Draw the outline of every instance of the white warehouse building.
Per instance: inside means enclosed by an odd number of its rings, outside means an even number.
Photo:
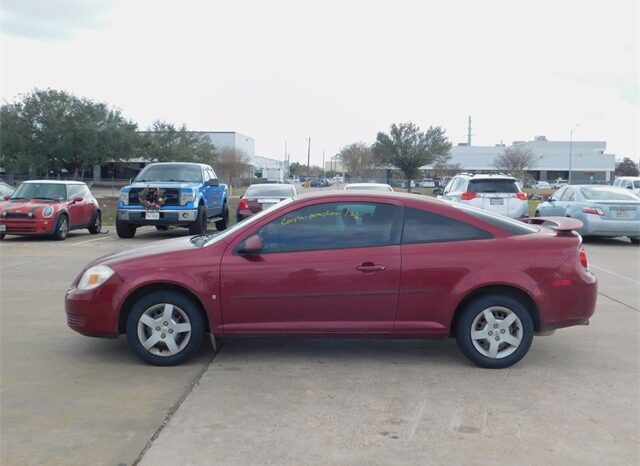
[[[568,179],[570,164],[572,182],[577,184],[598,183],[609,183],[614,180],[615,162],[615,154],[606,154],[606,141],[549,141],[543,136],[538,136],[532,141],[515,141],[511,147],[523,147],[531,150],[536,159],[528,171],[534,180],[551,181],[558,179]],[[449,164],[458,164],[464,171],[485,172],[496,172],[494,161],[507,147],[502,145],[490,146],[475,146],[459,145],[452,147],[450,153],[451,157]]]

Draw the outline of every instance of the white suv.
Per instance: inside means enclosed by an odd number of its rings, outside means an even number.
[[[456,202],[464,203],[469,205],[513,218],[528,217],[528,195],[522,191],[515,178],[508,175],[480,174],[476,175],[470,174],[458,174],[447,184],[439,198]]]
[[[627,176],[617,177],[613,185],[619,187],[628,189],[636,195],[640,196],[640,177]]]

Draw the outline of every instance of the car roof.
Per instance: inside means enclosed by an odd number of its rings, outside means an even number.
[[[390,185],[385,183],[368,183],[364,182],[362,183],[351,183],[346,185],[345,187],[364,186],[375,186],[386,187],[390,187]]]
[[[58,180],[48,180],[44,179],[46,180],[28,180],[23,182],[23,184],[38,183],[58,184],[65,185],[85,185],[85,183],[83,182],[78,181]]]
[[[202,167],[210,168],[210,165],[205,164],[201,163],[191,162],[154,162],[145,166],[144,168],[154,165],[186,165]]]
[[[403,201],[424,202],[436,205],[442,205],[447,204],[442,201],[432,197],[418,194],[387,191],[359,191],[332,190],[328,191],[318,191],[301,193],[293,197],[294,200],[303,199],[332,198],[338,197],[345,198],[372,198],[372,200],[376,198]]]
[[[476,174],[462,173],[455,176],[465,177],[469,179],[502,179],[515,180],[515,177],[507,174]]]
[[[248,187],[247,189],[254,187],[269,187],[273,186],[286,187],[291,187],[291,185],[290,184],[282,183],[256,183],[258,184],[253,184]]]

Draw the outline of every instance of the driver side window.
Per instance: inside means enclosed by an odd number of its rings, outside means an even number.
[[[67,188],[67,200],[72,201],[75,197],[83,195],[80,192],[81,185],[69,185]]]

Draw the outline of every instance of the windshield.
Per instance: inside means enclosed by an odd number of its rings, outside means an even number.
[[[519,190],[514,180],[508,179],[486,179],[484,180],[471,180],[469,183],[468,191],[478,193],[517,193]]]
[[[619,189],[603,188],[581,188],[581,192],[585,199],[599,201],[633,201],[640,202],[639,198],[633,194]]]
[[[42,182],[44,183],[24,183],[18,187],[11,197],[13,199],[37,199],[60,200],[66,200],[66,184],[50,183]]]
[[[259,186],[253,185],[248,188],[246,192],[244,197],[279,197],[277,198],[289,197],[295,194],[293,187],[289,186],[273,185]]]
[[[215,233],[207,237],[207,240],[204,246],[209,246],[216,243],[220,240],[230,236],[241,229],[250,225],[258,221],[266,215],[269,215],[273,213],[275,209],[279,209],[294,201],[290,198],[284,200],[278,204],[278,206],[271,209],[264,210],[234,225],[219,233]]]
[[[202,175],[201,168],[196,165],[172,164],[153,164],[144,168],[140,174],[135,179],[136,182],[160,181],[167,182],[177,182],[202,183]]]

